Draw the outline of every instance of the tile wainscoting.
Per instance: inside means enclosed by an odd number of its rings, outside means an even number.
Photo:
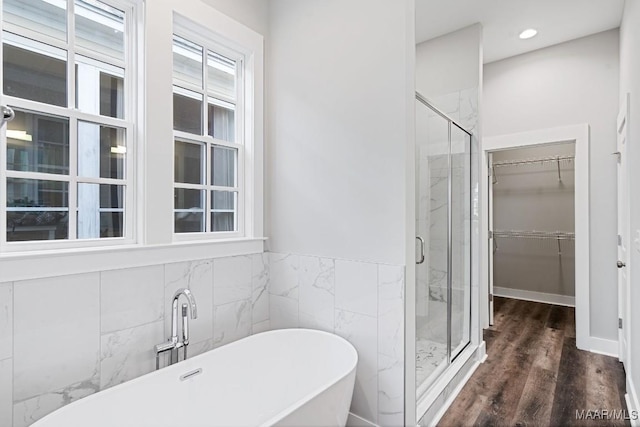
[[[292,254],[270,253],[270,322],[273,329],[296,327],[313,328],[335,333],[349,340],[357,349],[359,358],[351,412],[375,425],[384,426],[402,426],[404,422],[404,291],[405,276],[404,266],[388,265]]]
[[[380,426],[402,426],[404,419],[404,267],[290,254],[265,253],[259,254],[200,260],[21,281],[0,284],[0,426],[25,427],[49,413],[73,401],[153,371],[155,367],[153,347],[170,336],[171,298],[177,288],[186,287],[193,291],[198,306],[198,318],[191,323],[190,355],[195,355],[258,332],[289,327],[307,327],[336,333],[353,343],[360,356],[351,412]]]
[[[249,255],[210,259],[13,282],[0,284],[0,426],[23,427],[68,403],[155,370],[154,345],[163,342],[170,335],[171,297],[178,288],[187,287],[194,293],[198,308],[198,318],[191,321],[190,355],[195,355],[249,335],[269,329],[268,254]]]

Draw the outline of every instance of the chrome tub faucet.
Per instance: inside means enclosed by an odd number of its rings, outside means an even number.
[[[170,365],[179,361],[179,349],[183,348],[183,360],[187,359],[187,349],[189,342],[189,314],[191,319],[197,319],[197,307],[195,299],[189,289],[181,288],[174,294],[172,302],[171,336],[167,342],[155,346],[156,362],[156,371],[160,366],[160,355],[166,352],[170,352]],[[181,309],[182,327],[181,342],[178,336],[178,308],[179,302],[181,295],[187,299],[187,303],[183,303]]]

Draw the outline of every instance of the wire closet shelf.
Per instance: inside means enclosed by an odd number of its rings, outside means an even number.
[[[491,233],[492,237],[499,238],[517,238],[540,239],[569,240],[575,240],[575,233],[571,232],[566,232],[556,231],[552,232],[538,231],[507,230],[496,230]]]
[[[555,240],[557,244],[557,252],[559,256],[562,256],[562,248],[561,241],[569,241],[573,242],[575,239],[575,233],[571,232],[565,232],[557,231],[553,232],[537,231],[507,230],[490,231],[490,238],[492,238],[493,244],[493,249],[494,253],[498,251],[498,245],[497,240],[500,238],[516,238],[531,239],[541,241],[546,241]]]
[[[496,169],[501,167],[512,166],[539,165],[543,165],[547,163],[555,163],[557,167],[558,181],[562,183],[561,165],[570,165],[575,161],[575,156],[570,155],[559,156],[546,157],[529,159],[513,160],[498,161],[491,163],[491,169],[493,177],[493,184],[498,183]]]

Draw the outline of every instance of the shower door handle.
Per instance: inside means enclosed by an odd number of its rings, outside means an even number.
[[[425,244],[424,239],[418,236],[416,236],[416,240],[420,241],[419,242],[420,248],[420,257],[418,261],[416,261],[416,264],[422,264],[425,260]]]

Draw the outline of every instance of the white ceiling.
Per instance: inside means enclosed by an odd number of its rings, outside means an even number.
[[[610,29],[619,27],[625,0],[416,0],[416,44],[434,38],[479,22],[483,24],[484,58],[485,63],[494,61]],[[520,40],[517,35],[526,28],[534,28],[538,30],[538,36],[528,40]]]

